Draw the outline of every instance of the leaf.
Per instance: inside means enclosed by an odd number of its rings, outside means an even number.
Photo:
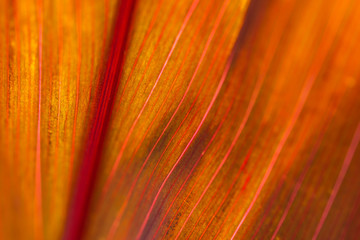
[[[80,0],[52,1],[6,0],[0,2],[0,80],[0,111],[1,115],[0,150],[0,239],[11,239],[273,239],[277,238],[292,239],[357,239],[359,224],[360,166],[358,145],[360,138],[358,42],[360,26],[360,3],[354,0],[309,1],[215,0],[152,1],[110,0],[102,1]]]

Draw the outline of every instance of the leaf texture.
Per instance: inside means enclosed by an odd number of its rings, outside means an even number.
[[[360,3],[355,0],[276,0],[272,1],[254,0],[187,0],[175,1],[121,0],[9,1],[0,1],[0,111],[1,117],[0,146],[0,239],[357,239],[360,220],[360,179],[358,175],[360,168],[360,104],[359,63]]]

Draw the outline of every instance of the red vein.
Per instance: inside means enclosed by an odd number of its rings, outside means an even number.
[[[93,185],[96,177],[96,173],[103,147],[103,140],[108,129],[108,123],[111,111],[113,107],[114,98],[118,85],[118,80],[122,70],[127,39],[130,26],[130,22],[134,6],[134,1],[129,0],[127,1],[121,1],[118,6],[118,10],[116,18],[112,40],[110,47],[109,55],[105,70],[102,75],[104,80],[99,87],[101,90],[97,107],[94,117],[92,126],[90,130],[83,160],[80,167],[78,178],[76,184],[75,189],[66,224],[64,238],[73,240],[81,238],[88,211],[89,203],[91,197]]]
[[[320,232],[329,212],[335,199],[343,181],[351,162],[352,162],[353,156],[358,145],[360,140],[360,121],[357,126],[356,130],[353,136],[352,140],[345,157],[343,164],[341,168],[337,179],[327,203],[323,212],[312,239],[317,239]]]
[[[196,8],[198,4],[199,0],[194,0],[189,10],[179,31],[173,44],[162,68],[144,104],[138,115],[132,125],[125,139],[118,156],[112,168],[112,169],[103,189],[103,192],[107,192],[110,183],[111,183],[116,171],[117,171],[118,165],[129,139],[134,129],[150,99],[157,85],[168,62],[186,26],[189,20]]]
[[[38,50],[38,58],[39,56],[38,65],[39,70],[38,95],[38,110],[37,133],[36,154],[35,171],[35,239],[43,239],[43,229],[42,206],[42,199],[41,166],[41,108],[42,74],[42,50],[43,32],[42,1],[38,0],[37,3],[37,7],[39,34],[38,45],[39,43]]]

